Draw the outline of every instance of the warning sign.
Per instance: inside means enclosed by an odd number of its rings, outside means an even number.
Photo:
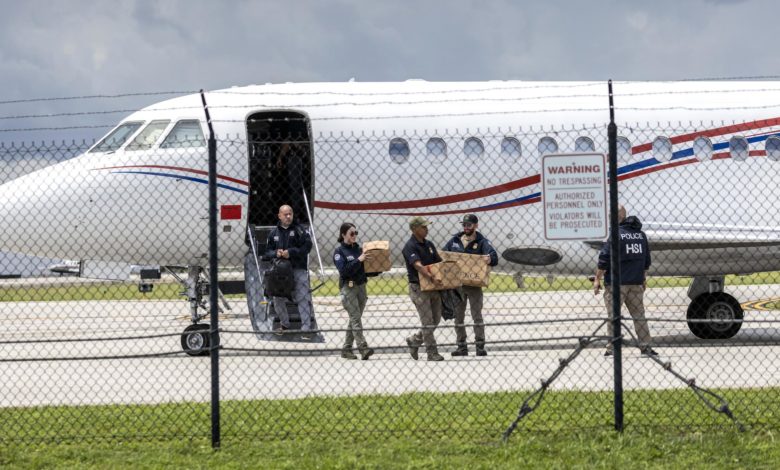
[[[542,158],[542,173],[545,238],[549,240],[577,240],[602,239],[607,236],[606,161],[604,154],[548,154]]]

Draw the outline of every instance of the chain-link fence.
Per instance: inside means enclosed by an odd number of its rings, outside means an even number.
[[[538,130],[388,132],[353,135],[311,134],[309,121],[294,113],[279,113],[247,122],[247,137],[218,137],[219,346],[209,338],[207,142],[197,121],[130,123],[94,146],[2,146],[2,281],[0,437],[46,441],[91,438],[208,437],[212,376],[208,352],[218,348],[222,439],[247,435],[268,439],[323,435],[457,433],[499,436],[520,412],[523,430],[613,426],[616,364],[621,372],[627,426],[733,426],[718,409],[725,404],[744,425],[761,426],[778,411],[780,219],[775,198],[780,150],[777,122],[618,126],[618,179],[628,241],[648,239],[639,249],[652,255],[627,270],[633,292],[624,294],[624,341],[619,364],[611,357],[603,286],[595,295],[594,280],[605,240],[550,241],[544,238],[544,202],[540,174],[542,154],[607,152],[606,125]],[[266,294],[287,275],[289,286],[306,285],[274,297]],[[361,275],[362,246],[381,241],[368,255],[370,276]],[[574,209],[587,208],[587,201],[558,201]],[[291,260],[291,272],[275,263],[277,258]],[[295,216],[291,228],[286,227],[285,207]],[[444,258],[436,269],[421,267]]]

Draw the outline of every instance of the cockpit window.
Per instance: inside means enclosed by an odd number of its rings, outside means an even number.
[[[133,140],[124,150],[130,151],[147,150],[151,148],[158,139],[170,122],[170,120],[156,120],[149,123]]]
[[[160,146],[160,148],[192,148],[205,146],[205,139],[200,124],[199,120],[185,120],[177,122]]]
[[[143,122],[127,122],[120,125],[111,132],[96,145],[89,153],[113,152],[120,148],[127,140],[131,136],[140,128]]]

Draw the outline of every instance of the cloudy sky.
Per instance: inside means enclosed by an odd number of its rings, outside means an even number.
[[[126,98],[8,103],[13,100],[224,88],[233,85],[293,81],[390,81],[417,78],[448,81],[503,79],[543,80],[662,79],[780,75],[780,56],[774,52],[779,5],[769,0],[541,1],[477,0],[248,0],[244,1],[162,0],[88,1],[0,0],[3,13],[0,17],[0,143],[25,139],[43,140],[69,136],[73,131],[7,131],[13,129],[86,125],[110,125],[128,113],[25,119],[7,117],[34,114],[72,112],[103,112],[139,108],[166,97],[140,96]],[[78,131],[87,134],[103,135],[103,128]]]

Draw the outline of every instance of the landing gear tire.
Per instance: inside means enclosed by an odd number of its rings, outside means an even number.
[[[703,339],[727,339],[735,336],[741,328],[744,313],[738,301],[731,295],[721,292],[701,294],[692,301],[688,308],[687,314],[688,326],[691,332],[696,336]],[[694,320],[706,320],[707,322],[698,322]]]
[[[181,335],[181,344],[182,348],[187,355],[194,356],[202,356],[209,355],[209,333],[210,325],[208,324],[200,323],[188,326]]]

